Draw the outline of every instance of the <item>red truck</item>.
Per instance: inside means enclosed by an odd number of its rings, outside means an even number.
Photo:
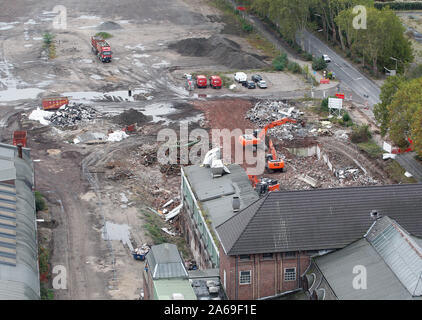
[[[50,97],[48,98],[44,98],[42,101],[42,106],[44,110],[56,110],[60,108],[61,106],[69,104],[69,100],[68,97]]]
[[[210,80],[210,86],[215,89],[216,88],[217,88],[221,89],[222,85],[222,81],[220,77],[221,76],[212,75],[214,76],[211,76],[209,80]]]
[[[23,147],[26,147],[27,145],[27,132],[25,131],[14,131],[13,136],[13,145],[17,146],[18,144],[22,144]]]
[[[111,48],[107,41],[98,36],[92,36],[91,38],[92,50],[98,57],[100,61],[105,62],[111,62],[112,58],[112,53]]]
[[[196,84],[198,88],[207,88],[207,80],[206,76],[202,75],[198,75],[196,78]]]

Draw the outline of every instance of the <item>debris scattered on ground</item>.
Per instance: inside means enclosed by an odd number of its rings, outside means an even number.
[[[97,118],[99,114],[96,110],[88,106],[78,103],[73,103],[62,107],[58,110],[53,113],[52,114],[49,119],[50,123],[56,126],[64,127],[67,126],[72,126],[77,124],[83,121],[91,121]]]
[[[107,141],[112,142],[118,142],[130,136],[124,131],[120,130],[119,131],[115,131],[109,134],[107,140]]]
[[[254,107],[249,110],[246,115],[246,119],[247,119],[254,123],[257,127],[261,128],[270,123],[285,117],[299,121],[296,123],[287,123],[282,126],[271,128],[268,132],[269,134],[282,140],[292,140],[298,137],[305,137],[311,134],[312,128],[304,128],[301,123],[301,117],[305,114],[286,102],[282,101],[272,101],[268,100],[257,102]]]
[[[86,132],[82,134],[77,136],[73,141],[73,143],[77,144],[80,143],[91,144],[102,143],[106,143],[107,139],[107,137],[105,134],[96,132]]]

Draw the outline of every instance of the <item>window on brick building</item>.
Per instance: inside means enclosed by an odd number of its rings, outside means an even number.
[[[273,253],[264,253],[263,255],[263,259],[265,260],[269,260],[273,259]]]
[[[251,271],[240,271],[239,274],[239,283],[242,284],[250,284],[251,282]]]
[[[284,281],[292,281],[296,280],[296,268],[285,268],[284,271]]]
[[[296,252],[294,251],[290,252],[285,252],[284,255],[285,258],[295,258],[296,256]]]
[[[241,261],[249,261],[251,259],[250,256],[251,255],[239,255],[240,262]]]

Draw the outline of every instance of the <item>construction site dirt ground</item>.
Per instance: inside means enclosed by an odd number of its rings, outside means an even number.
[[[201,0],[121,0],[117,6],[115,1],[105,0],[98,2],[76,0],[66,1],[68,29],[58,30],[52,28],[54,0],[40,0],[27,5],[26,1],[18,0],[0,12],[0,125],[2,142],[11,143],[12,131],[19,129],[27,130],[35,172],[36,188],[48,201],[48,210],[39,214],[45,221],[39,225],[39,242],[50,249],[50,268],[60,264],[67,269],[67,289],[53,291],[56,299],[137,299],[141,297],[143,262],[134,260],[129,248],[161,241],[176,242],[186,258],[191,258],[174,225],[163,220],[163,204],[173,199],[176,205],[180,187],[179,166],[161,166],[154,157],[158,148],[157,133],[164,128],[178,129],[180,123],[189,123],[189,128],[222,129],[255,129],[256,125],[244,117],[259,99],[268,98],[280,90],[307,90],[308,86],[300,76],[287,73],[262,73],[271,84],[268,90],[239,88],[239,92],[231,92],[227,89],[188,92],[183,86],[183,72],[203,70],[216,71],[232,71],[231,67],[208,56],[186,57],[167,46],[187,38],[201,38],[219,35],[238,43],[240,58],[263,57],[263,53],[252,48],[239,35],[227,33],[227,26],[222,23],[217,10]],[[356,178],[339,179],[329,171],[327,165],[315,157],[298,157],[288,151],[281,140],[274,139],[278,152],[285,158],[287,172],[270,174],[280,181],[283,189],[310,189],[310,185],[297,178],[307,175],[318,181],[320,187],[388,183],[380,163],[359,151],[349,142],[335,135],[315,137],[322,149],[339,168],[359,168],[358,162],[368,173]],[[41,98],[53,95],[69,96],[72,102],[90,106],[99,113],[95,120],[62,127],[41,124],[28,118],[32,111],[41,105]],[[113,52],[113,63],[102,64],[91,51],[89,38],[99,30],[113,34],[109,41]],[[104,141],[91,144],[74,141],[85,134],[100,134],[106,137],[110,130],[117,131],[137,121],[137,132],[120,141]],[[48,30],[56,35],[56,58],[49,60],[43,46],[42,36]],[[319,129],[320,122],[317,115],[309,111],[312,102],[294,102],[295,108],[303,110],[307,124]],[[115,119],[124,111],[129,112],[123,122]],[[197,97],[198,93],[208,93],[207,99]],[[128,96],[128,87],[133,88],[133,97]],[[333,127],[332,132],[345,129]],[[49,288],[54,275],[50,274]],[[238,143],[235,136],[231,144]],[[255,71],[244,70],[250,75]]]

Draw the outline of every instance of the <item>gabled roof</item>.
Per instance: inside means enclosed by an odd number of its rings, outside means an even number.
[[[400,300],[422,298],[422,250],[414,237],[409,234],[395,221],[386,216],[374,222],[366,236],[337,251],[315,258],[314,262],[326,281],[317,281],[320,285],[312,286],[312,290],[323,290],[333,293],[338,299],[357,300],[387,300],[391,299]],[[354,279],[358,274],[366,279],[366,289],[359,290],[353,287]],[[356,265],[360,268],[358,273],[352,273]],[[361,271],[366,270],[364,275]]]
[[[230,174],[224,174],[220,177],[214,178],[212,176],[211,169],[204,166],[194,165],[183,167],[183,170],[191,186],[196,198],[199,202],[211,221],[213,228],[225,221],[233,215],[232,201],[234,196],[238,196],[240,203],[240,209],[243,209],[260,198],[254,190],[244,169],[239,164],[227,164]]]
[[[216,229],[225,253],[229,255],[293,251],[302,250],[318,250],[342,248],[363,236],[373,222],[369,212],[376,210],[383,216],[389,216],[397,221],[411,233],[417,236],[422,236],[422,184],[410,184],[406,185],[397,185],[341,188],[279,192],[272,192],[222,223]]]
[[[176,245],[167,243],[158,245],[152,246],[146,257],[153,279],[174,278],[188,278],[188,274],[184,266],[184,264]]]

